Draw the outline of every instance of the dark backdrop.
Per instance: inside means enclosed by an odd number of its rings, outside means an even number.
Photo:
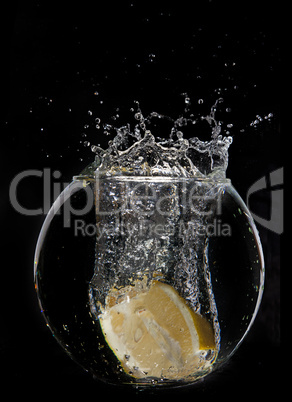
[[[54,182],[67,182],[94,159],[89,147],[84,147],[84,141],[105,144],[105,138],[96,127],[96,118],[113,123],[112,115],[120,114],[118,124],[127,122],[134,100],[139,100],[144,115],[154,111],[177,117],[184,111],[184,100],[181,94],[187,92],[191,99],[194,115],[206,115],[217,98],[224,97],[218,114],[225,135],[228,130],[235,138],[230,150],[228,175],[244,200],[248,189],[257,180],[282,166],[280,154],[280,48],[279,25],[282,17],[279,5],[264,2],[190,1],[139,1],[135,0],[80,2],[26,0],[12,3],[3,12],[3,67],[2,82],[3,110],[1,145],[1,159],[5,192],[1,192],[1,210],[2,248],[0,357],[2,370],[0,382],[13,393],[70,397],[82,390],[84,397],[101,397],[103,390],[108,397],[135,396],[134,392],[95,382],[64,353],[52,337],[39,312],[33,284],[33,257],[38,234],[45,216],[24,216],[15,211],[9,200],[8,190],[13,176],[27,169],[49,169],[62,173]],[[183,390],[159,393],[159,398],[181,394],[185,397],[261,395],[264,390],[276,389],[279,385],[279,299],[280,235],[258,225],[264,249],[266,264],[266,290],[257,319],[245,342],[226,366],[199,384]],[[37,177],[25,179],[18,188],[19,201],[27,208],[37,208],[43,205],[43,182]],[[271,196],[270,191],[261,191],[250,200],[255,212],[269,220]],[[202,129],[202,136],[210,135]]]

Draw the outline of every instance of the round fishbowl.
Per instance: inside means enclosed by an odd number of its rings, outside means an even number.
[[[217,177],[198,176],[188,177],[160,175],[147,175],[147,170],[144,175],[100,174],[93,172],[75,177],[54,203],[45,220],[38,240],[35,257],[35,282],[40,305],[47,324],[55,337],[68,354],[96,378],[112,384],[128,384],[140,387],[177,386],[192,383],[214,371],[230,358],[249,331],[259,308],[264,285],[264,268],[262,248],[254,222],[246,206],[228,179]]]

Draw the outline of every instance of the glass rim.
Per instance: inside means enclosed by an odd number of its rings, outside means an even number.
[[[219,183],[225,183],[230,184],[231,182],[230,178],[212,177],[204,177],[192,176],[188,177],[168,176],[163,176],[159,175],[155,176],[130,176],[124,175],[100,176],[89,174],[90,175],[82,174],[76,175],[72,177],[74,181],[84,180],[91,181],[99,180],[106,181],[133,182],[192,182],[196,181],[200,182]]]

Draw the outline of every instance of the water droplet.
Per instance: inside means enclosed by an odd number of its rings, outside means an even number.
[[[203,104],[204,100],[203,99],[199,99],[198,102],[198,104]]]
[[[150,53],[149,56],[149,60],[150,62],[154,62],[154,61],[156,57],[156,55],[154,53]]]
[[[250,123],[250,126],[255,126],[260,122],[258,121],[260,120],[256,119]]]
[[[271,119],[273,117],[273,113],[270,113],[263,118],[266,120]]]

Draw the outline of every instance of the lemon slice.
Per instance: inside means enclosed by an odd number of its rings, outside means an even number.
[[[190,309],[174,288],[164,283],[154,280],[149,288],[141,282],[134,287],[130,286],[110,292],[106,300],[106,305],[99,317],[102,330],[106,341],[121,363],[126,373],[136,378],[155,377],[173,379],[180,379],[190,375],[196,375],[201,371],[207,369],[215,360],[217,352],[214,337],[213,328],[207,320]]]

